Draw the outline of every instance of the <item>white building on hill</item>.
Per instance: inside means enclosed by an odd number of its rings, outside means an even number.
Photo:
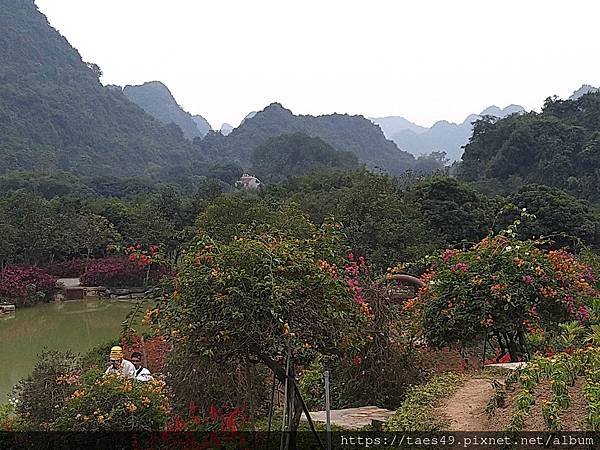
[[[245,189],[251,190],[258,189],[261,185],[262,184],[260,180],[254,176],[247,174],[243,174],[239,181],[236,182],[236,186]]]

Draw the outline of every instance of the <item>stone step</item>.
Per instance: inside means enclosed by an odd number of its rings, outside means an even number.
[[[365,406],[363,407],[342,409],[330,411],[330,420],[332,425],[351,430],[356,430],[373,424],[373,422],[384,422],[396,412],[374,406]],[[316,422],[326,423],[326,411],[317,411],[310,413],[312,420]],[[303,414],[302,420],[306,421],[306,418]]]

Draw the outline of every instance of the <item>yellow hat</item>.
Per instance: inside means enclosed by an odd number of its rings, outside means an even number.
[[[122,347],[118,346],[115,346],[111,348],[110,354],[110,358],[115,359],[123,359],[124,355],[123,356],[123,351]]]

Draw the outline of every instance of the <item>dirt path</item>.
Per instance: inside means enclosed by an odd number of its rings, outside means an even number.
[[[490,379],[485,379],[475,378],[469,380],[462,386],[438,408],[438,414],[448,421],[448,429],[452,431],[476,431],[491,430],[495,429],[493,419],[488,418],[485,409],[494,392]]]

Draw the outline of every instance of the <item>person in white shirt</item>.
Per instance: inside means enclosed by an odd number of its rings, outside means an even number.
[[[134,365],[129,361],[124,358],[123,351],[120,346],[111,347],[110,358],[108,363],[108,367],[105,373],[106,375],[111,374],[115,374],[123,376],[125,378],[135,378],[135,374],[136,370]]]
[[[131,361],[135,368],[135,380],[145,382],[153,380],[153,378],[149,370],[142,365],[142,358],[143,356],[141,352],[136,351],[132,353],[131,357]]]

